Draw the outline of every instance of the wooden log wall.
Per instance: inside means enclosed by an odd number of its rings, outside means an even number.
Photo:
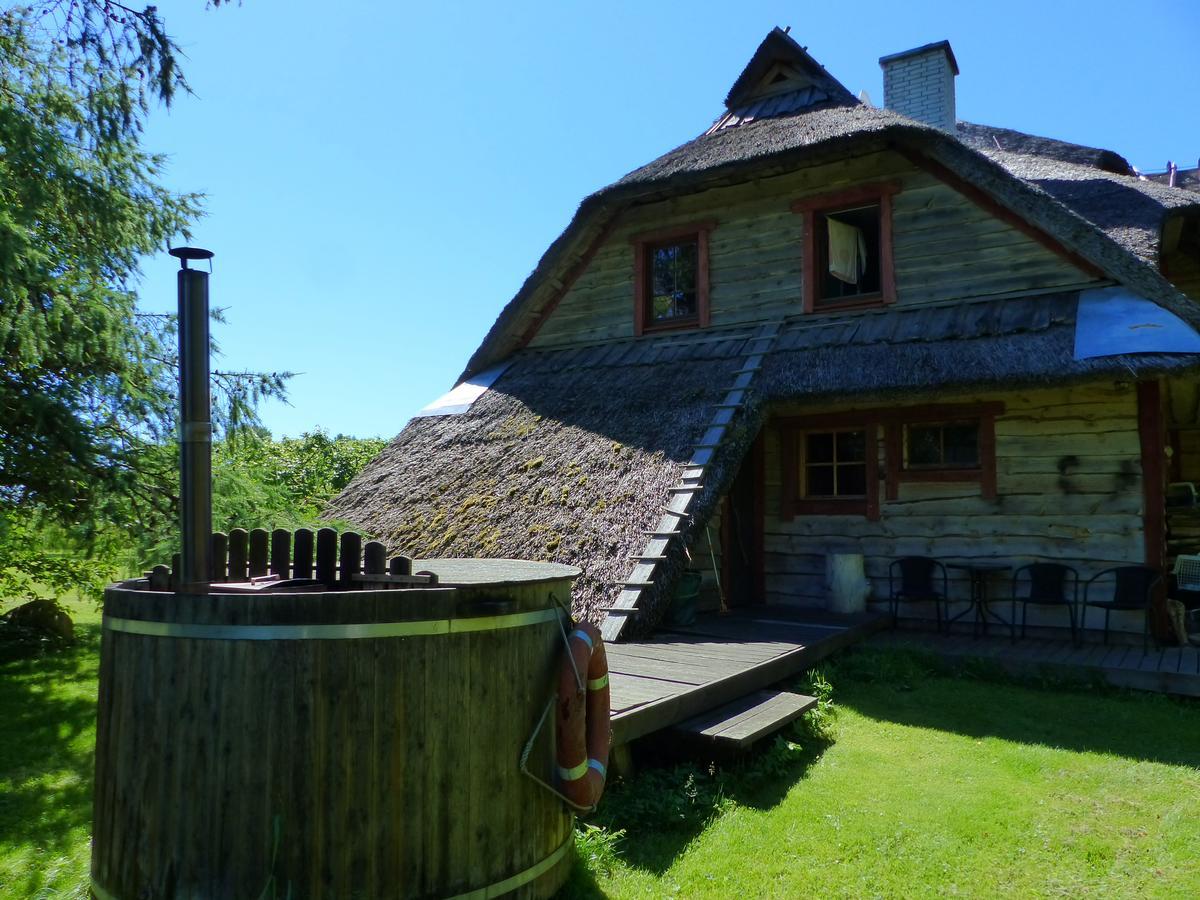
[[[779,517],[782,486],[780,431],[774,424],[767,424],[765,563],[768,602],[823,606],[826,601],[824,559],[829,552],[862,552],[875,599],[888,597],[888,563],[899,556],[920,555],[949,560],[983,559],[1015,566],[1038,560],[1062,561],[1076,568],[1082,581],[1105,566],[1142,563],[1144,557],[1141,470],[1136,397],[1133,385],[1105,385],[935,398],[941,403],[1003,401],[1007,410],[996,419],[997,499],[984,499],[979,483],[900,483],[897,500],[887,500],[884,482],[879,482],[880,521],[868,521],[864,516],[800,515],[790,520]],[[1067,625],[1063,611],[1030,606],[1029,624]],[[950,595],[959,599],[970,596],[965,573],[950,570]],[[1011,580],[1001,577],[992,581],[992,597],[1009,596]],[[919,604],[901,610],[904,616],[933,617],[932,606]],[[1114,616],[1113,626],[1141,631],[1140,618]],[[854,406],[803,408],[803,415],[852,410]],[[881,479],[885,473],[882,440],[879,447]],[[780,412],[796,416],[800,407]],[[1007,605],[996,608],[1007,616]]]
[[[314,578],[329,587],[349,587],[359,582],[357,575],[412,576],[412,560],[402,555],[388,559],[385,545],[376,541],[364,541],[360,534],[350,531],[339,534],[333,529],[323,528],[314,533],[311,529],[302,528],[292,532],[286,529],[254,529],[249,531],[238,528],[228,534],[216,532],[211,535],[210,553],[211,565],[210,582],[215,584],[246,581],[271,575],[281,578]],[[160,572],[151,580],[155,589],[168,589],[174,586],[174,572],[165,580]]]
[[[709,239],[711,326],[720,326],[760,320],[801,311],[803,217],[790,211],[792,201],[884,179],[898,179],[904,187],[894,198],[893,232],[898,305],[918,305],[953,299],[1073,286],[1093,280],[1067,261],[896,154],[883,152],[648,205],[624,215],[531,341],[535,347],[633,337],[633,234],[706,220],[717,221]]]

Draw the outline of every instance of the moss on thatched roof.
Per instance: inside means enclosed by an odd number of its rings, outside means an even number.
[[[506,557],[567,563],[584,569],[573,592],[577,613],[599,622],[632,567],[629,556],[640,552],[686,462],[742,359],[740,351],[748,334],[744,331],[727,332],[722,341],[665,339],[520,355],[498,381],[465,414],[415,418],[333,503],[329,515],[349,521],[386,543],[390,552],[420,557]],[[715,498],[719,483],[706,493]]]

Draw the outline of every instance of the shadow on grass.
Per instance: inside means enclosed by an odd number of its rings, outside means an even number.
[[[611,785],[596,813],[583,825],[579,833],[577,861],[561,896],[567,898],[592,898],[605,896],[596,881],[593,869],[608,870],[617,857],[625,865],[660,875],[715,818],[734,805],[767,811],[780,803],[832,743],[797,724],[786,735],[749,753],[713,758],[698,764],[698,746],[667,738],[640,746],[638,775]]]
[[[836,658],[828,677],[836,685],[838,704],[876,720],[982,738],[997,738],[1019,743],[1049,746],[1080,752],[1104,753],[1137,760],[1195,767],[1200,766],[1200,704],[1193,700],[1117,689],[1097,684],[1041,679],[1017,679],[987,660],[946,661],[926,653],[889,649],[856,648]],[[963,690],[964,680],[972,683],[971,690]]]
[[[41,656],[8,662],[0,666],[0,763],[0,782],[7,783],[0,797],[0,844],[31,846],[47,857],[77,853],[78,834],[72,835],[73,830],[90,825],[94,758],[92,734],[95,726],[99,636],[99,625],[78,627],[75,646]]]

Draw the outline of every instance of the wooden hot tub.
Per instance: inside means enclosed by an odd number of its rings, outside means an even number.
[[[99,898],[418,897],[519,895],[545,898],[562,885],[571,861],[572,815],[556,796],[519,770],[521,754],[551,699],[575,567],[499,560],[424,560],[416,565],[439,575],[438,587],[249,595],[154,592],[129,582],[106,591],[99,695],[92,869],[93,891]],[[550,715],[527,763],[549,781],[554,761]]]

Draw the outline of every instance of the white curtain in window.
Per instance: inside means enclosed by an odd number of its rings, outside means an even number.
[[[857,285],[866,266],[866,243],[861,229],[839,221],[831,217],[826,218],[829,243],[828,256],[830,274],[844,282]]]

